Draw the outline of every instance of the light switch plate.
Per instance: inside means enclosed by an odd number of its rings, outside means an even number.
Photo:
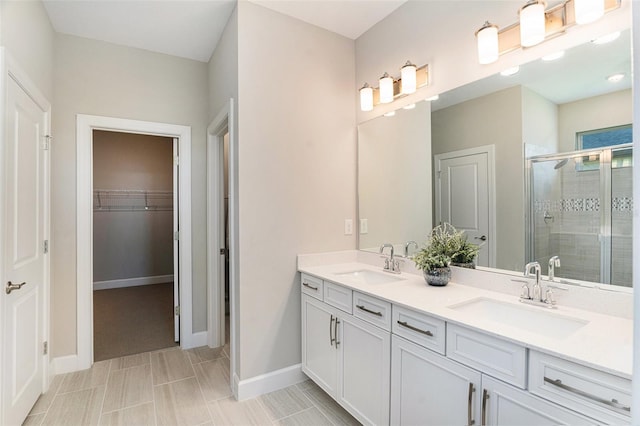
[[[360,219],[360,234],[367,234],[368,232],[368,219]]]

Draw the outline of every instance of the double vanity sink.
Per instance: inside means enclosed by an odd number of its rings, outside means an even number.
[[[513,282],[505,291],[489,291],[481,285],[453,281],[445,287],[430,287],[418,273],[393,274],[358,259],[327,256],[321,260],[306,256],[299,256],[302,294],[302,370],[357,419],[366,424],[505,424],[525,422],[531,424],[622,424],[630,422],[631,381],[631,320],[563,306],[553,309],[520,303],[517,294],[519,286]],[[480,280],[486,280],[486,274],[478,274]]]

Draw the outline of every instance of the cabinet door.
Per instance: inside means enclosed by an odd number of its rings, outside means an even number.
[[[302,371],[330,395],[335,398],[337,394],[337,352],[334,339],[337,329],[335,325],[337,318],[335,310],[327,305],[307,295],[302,295]]]
[[[531,394],[483,375],[482,379],[483,393],[483,403],[482,424],[491,425],[525,426],[564,425],[593,425],[597,423],[593,420],[568,409],[542,399]]]
[[[389,424],[390,347],[390,333],[355,317],[343,315],[339,320],[338,340],[339,356],[338,366],[340,378],[338,400],[346,409],[360,421],[365,424],[385,425]]]
[[[481,374],[473,369],[463,366],[421,346],[394,335],[392,339],[391,404],[391,425],[461,425],[480,424],[480,396]]]

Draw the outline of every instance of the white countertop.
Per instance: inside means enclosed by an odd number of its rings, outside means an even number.
[[[382,272],[382,268],[355,261],[340,262],[338,257],[324,257],[332,263],[320,265],[307,262],[299,262],[298,271],[383,299],[392,303],[424,312],[449,322],[469,327],[519,344],[528,348],[572,360],[631,380],[633,359],[632,340],[633,320],[559,305],[556,309],[550,310],[546,308],[519,303],[517,296],[451,282],[445,287],[428,286],[422,276],[410,273],[402,273],[396,277],[402,280],[383,284],[364,284],[348,276],[338,275],[338,273],[358,270],[368,270]],[[548,337],[543,329],[538,332],[527,331],[509,323],[508,317],[502,322],[455,310],[449,307],[466,302],[477,298],[487,298],[512,304],[521,309],[548,310],[550,315],[568,316],[588,323],[565,338]]]

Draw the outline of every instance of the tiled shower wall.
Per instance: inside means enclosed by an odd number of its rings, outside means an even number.
[[[535,228],[535,257],[546,273],[548,259],[554,255],[560,256],[561,266],[556,273],[559,277],[600,282],[600,219],[602,204],[600,198],[600,174],[598,170],[577,171],[573,164],[568,164],[557,172],[551,168],[543,170],[562,182],[551,182],[549,178],[543,179],[543,190],[536,189],[533,209]],[[631,286],[632,268],[632,240],[631,236],[633,201],[632,196],[632,167],[612,169],[612,256],[611,283],[623,286]],[[536,176],[534,185],[539,185],[539,180]],[[536,166],[547,167],[541,164]]]

